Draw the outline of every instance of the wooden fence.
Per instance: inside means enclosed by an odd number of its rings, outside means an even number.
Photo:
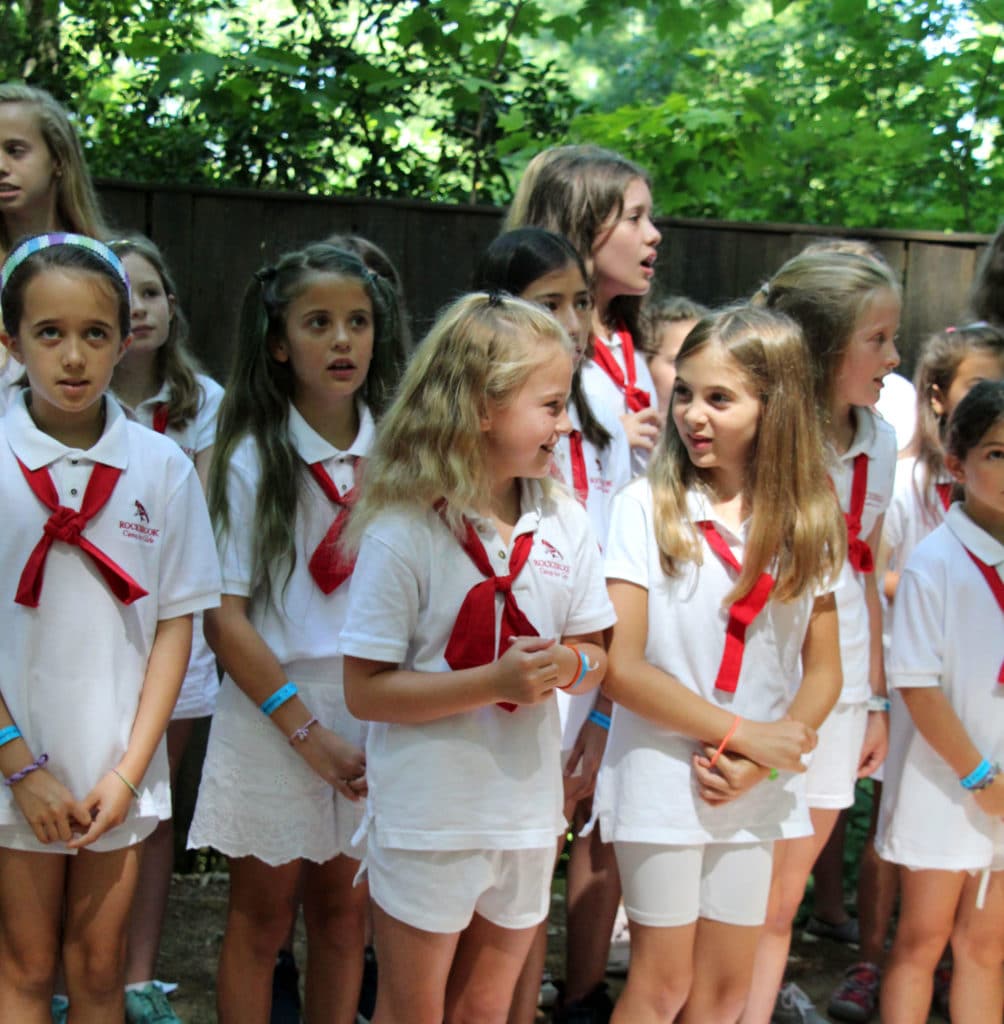
[[[112,224],[145,232],[163,248],[178,281],[181,302],[191,321],[194,347],[209,371],[225,381],[234,342],[240,300],[253,271],[288,250],[338,231],[362,234],[384,248],[401,272],[417,338],[421,337],[443,304],[467,288],[476,260],[501,228],[502,210],[493,207],[440,205],[427,202],[336,197],[326,198],[283,193],[101,182],[98,189]],[[826,229],[804,225],[756,224],[665,218],[658,221],[663,238],[655,277],[660,294],[685,294],[712,306],[751,294],[783,261],[814,239],[836,236],[865,239],[876,246],[901,276],[904,286],[904,311],[901,331],[904,372],[911,372],[916,348],[928,333],[961,318],[975,263],[989,236],[909,231]]]

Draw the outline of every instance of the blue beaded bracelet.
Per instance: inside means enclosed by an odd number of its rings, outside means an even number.
[[[0,729],[0,747],[2,747],[18,738],[22,738],[22,734],[16,724]]]
[[[288,682],[276,691],[260,705],[260,709],[265,715],[270,716],[280,707],[297,694],[298,690],[295,683]]]
[[[960,783],[962,787],[968,790],[973,790],[979,788],[981,783],[994,771],[994,766],[991,762],[984,758],[970,774],[960,779]]]
[[[588,721],[592,722],[605,730],[609,731],[611,724],[611,720],[610,716],[594,709],[589,712]]]

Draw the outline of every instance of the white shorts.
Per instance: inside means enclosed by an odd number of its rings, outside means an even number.
[[[499,928],[522,929],[536,926],[548,916],[555,847],[505,850],[432,851],[377,847],[371,833],[360,875],[365,871],[368,877],[371,898],[387,914],[415,928],[435,933],[455,933],[463,931],[476,913]]]
[[[732,925],[760,926],[765,920],[772,870],[773,840],[755,843],[721,843],[687,846],[667,846],[651,843],[615,842],[614,847],[620,874],[624,906],[629,920],[648,927],[676,927],[691,924],[700,917]]]
[[[818,743],[811,756],[811,760],[805,776],[806,796],[809,808],[842,809],[853,805],[857,772],[867,724],[867,702],[837,703],[818,730]]]

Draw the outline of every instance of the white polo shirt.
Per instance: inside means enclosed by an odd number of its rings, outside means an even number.
[[[227,483],[230,529],[218,539],[223,578],[223,593],[250,598],[249,619],[281,663],[295,676],[295,664],[334,658],[338,632],[348,601],[349,588],[346,582],[329,594],[324,594],[309,572],[309,561],[339,512],[308,471],[303,472],[294,528],[295,542],[295,565],[287,583],[287,564],[273,570],[273,583],[276,588],[267,602],[254,589],[253,541],[257,498],[260,485],[260,467],[256,443],[248,436],[237,447],[228,466]],[[360,428],[352,444],[346,452],[335,448],[311,428],[292,404],[289,410],[289,431],[292,445],[305,463],[321,462],[341,494],[349,492],[356,482],[355,460],[365,457],[371,448],[375,432],[374,421],[366,405],[358,404]]]
[[[897,460],[892,497],[883,523],[883,540],[889,551],[889,571],[901,572],[914,548],[944,520],[944,510],[937,493],[933,495],[932,509],[927,508],[921,497],[922,475],[917,459],[911,455]],[[936,483],[951,483],[952,477],[944,470],[937,478]]]
[[[0,660],[0,689],[12,715],[35,754],[49,753],[48,769],[80,799],[120,760],[127,748],[158,622],[219,605],[220,577],[205,500],[192,464],[175,444],[128,420],[112,396],[105,395],[106,425],[100,440],[88,451],[69,448],[35,428],[21,392],[0,426],[0,487],[6,499],[6,526],[0,533],[0,556],[7,595],[0,595],[0,631],[4,638],[4,658]],[[83,535],[131,575],[149,593],[128,606],[121,604],[81,548],[56,541],[48,553],[38,609],[15,604],[14,595],[27,557],[41,536],[51,512],[33,495],[16,462],[15,455],[31,470],[47,465],[61,503],[79,510],[95,461],[124,470],[107,504],[88,522]],[[137,817],[171,817],[167,754],[162,740],[144,780],[135,780],[141,797],[131,805],[127,822],[100,839],[91,849],[112,849],[129,844],[129,822]],[[20,824],[30,834],[6,787],[0,791],[0,824]]]
[[[2,416],[14,401],[20,388],[20,381],[24,373],[24,367],[10,355],[9,351],[5,350],[5,360],[0,368],[0,416]]]
[[[868,472],[866,496],[861,518],[860,539],[867,540],[877,521],[885,512],[890,502],[895,474],[897,450],[895,433],[891,426],[866,407],[855,407],[857,425],[853,440],[847,452],[838,456],[831,453],[828,469],[842,512],[849,511],[855,457],[864,451],[868,457]],[[858,573],[845,560],[835,593],[838,613],[843,679],[843,685],[839,700],[843,703],[861,703],[871,696],[869,651],[870,633],[864,593],[864,575]],[[877,558],[879,552],[873,549],[872,556]]]
[[[593,359],[585,359],[581,369],[583,389],[593,410],[604,409],[612,411],[618,419],[629,410],[623,393],[600,366]],[[644,354],[636,342],[635,353],[636,386],[649,394],[653,408],[657,406],[657,397],[654,383]],[[651,454],[642,448],[630,449],[632,476],[638,476],[645,472]],[[623,348],[618,332],[611,337],[601,339],[607,346],[626,378]]]
[[[549,848],[564,828],[558,713],[553,699],[509,713],[493,704],[423,724],[371,723],[367,743],[369,839],[384,847],[431,850]],[[350,605],[338,646],[343,654],[384,662],[420,672],[449,672],[444,653],[464,598],[484,578],[434,509],[402,508],[380,514],[365,532],[351,584]],[[530,557],[511,588],[519,606],[541,636],[557,638],[600,631],[613,625],[615,615],[606,593],[598,547],[585,512],[574,498],[560,492],[546,499],[538,481],[522,481],[522,511],[511,540],[529,531],[535,534]],[[504,574],[512,548],[503,544],[491,520],[471,516],[489,558]],[[496,595],[497,616],[501,615],[502,595]]]
[[[611,441],[605,448],[599,449],[583,435],[582,442],[588,482],[588,491],[585,506],[595,534],[602,548],[605,543],[609,527],[611,503],[614,495],[631,480],[630,449],[625,431],[618,417],[608,407],[591,407],[594,416],[611,435]],[[570,443],[568,436],[563,434],[555,451],[555,460],[562,478],[570,492],[574,493]],[[574,430],[582,431],[579,411],[570,403],[567,410]]]
[[[784,716],[801,681],[801,653],[815,600],[811,593],[789,603],[769,601],[747,629],[744,655],[736,691],[733,695],[713,688],[725,646],[728,610],[722,603],[736,579],[701,536],[703,562],[683,564],[680,575],[670,578],[662,569],[655,537],[652,490],[647,478],[635,481],[615,499],[605,567],[608,579],[630,582],[648,591],[648,631],[644,658],[708,701],[753,721],[775,721]],[[786,776],[760,783],[747,793],[724,806],[712,807],[699,798],[694,783],[690,757],[701,745],[693,738],[667,730],[617,704],[593,803],[604,840],[669,844],[747,842],[811,834],[803,784],[785,789]],[[711,519],[741,565],[745,539],[718,520],[705,496],[696,490],[686,496],[691,521]]]
[[[1004,761],[1004,686],[996,681],[1004,655],[1004,617],[988,584],[967,553],[967,548],[1004,577],[1004,546],[976,525],[956,502],[948,511],[946,521],[917,546],[902,573],[893,610],[892,643],[888,666],[890,687],[898,689],[940,686],[978,750],[991,761]],[[958,777],[915,728],[905,707],[893,719],[876,847],[882,858],[917,869],[980,870],[1004,859],[1004,822],[986,816],[960,785]]]

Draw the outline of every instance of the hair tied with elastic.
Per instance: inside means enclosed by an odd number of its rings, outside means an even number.
[[[956,333],[958,329],[955,325],[951,325],[945,328],[945,333],[950,334]]]
[[[260,284],[266,285],[275,280],[278,273],[277,267],[270,265],[259,269],[253,274]]]
[[[503,291],[493,288],[487,292],[487,301],[489,308],[497,308],[502,306],[504,302],[505,294]]]

